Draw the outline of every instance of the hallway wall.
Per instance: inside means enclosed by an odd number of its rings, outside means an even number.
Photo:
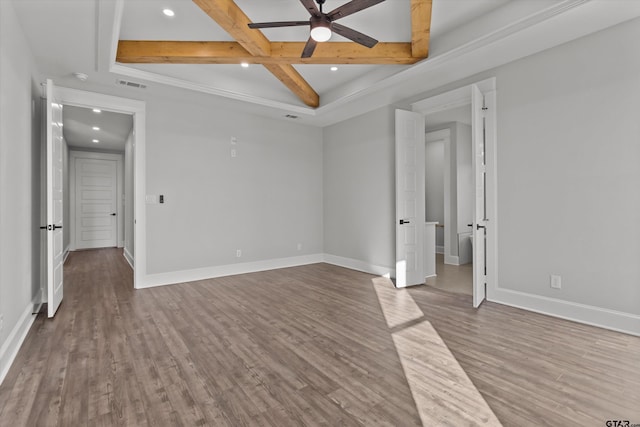
[[[0,381],[3,378],[23,336],[31,323],[33,306],[40,300],[40,148],[40,79],[28,45],[14,11],[12,2],[0,1],[0,247],[0,372]]]

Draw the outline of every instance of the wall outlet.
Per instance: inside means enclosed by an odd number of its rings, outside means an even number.
[[[561,276],[557,275],[551,275],[550,278],[550,287],[554,289],[561,289],[562,284],[561,283]]]
[[[237,153],[236,149],[232,149],[231,152],[231,157],[233,158],[237,157]]]
[[[242,252],[241,249],[237,249],[236,252],[236,257],[240,258],[242,256]]]
[[[302,250],[302,243],[298,243],[297,246],[297,250],[300,251]]]

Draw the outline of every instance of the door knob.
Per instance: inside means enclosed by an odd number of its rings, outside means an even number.
[[[411,223],[410,222],[410,221],[402,219],[399,221],[400,225],[407,224]]]
[[[112,213],[109,215],[113,216],[116,216],[116,213]]]

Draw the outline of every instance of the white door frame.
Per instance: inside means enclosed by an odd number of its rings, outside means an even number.
[[[484,95],[487,109],[486,114],[486,138],[485,142],[486,158],[486,190],[487,214],[488,221],[486,231],[487,247],[486,251],[487,261],[487,280],[486,295],[488,300],[492,298],[491,291],[497,287],[498,259],[498,243],[497,239],[498,231],[497,200],[497,134],[496,129],[497,123],[496,100],[496,77],[467,85],[451,91],[421,100],[411,104],[413,111],[426,115],[435,113],[471,104],[471,86],[475,84]]]
[[[69,211],[70,241],[70,250],[76,250],[76,219],[76,173],[75,162],[79,158],[116,161],[117,168],[116,175],[116,225],[117,247],[121,249],[124,245],[124,211],[123,200],[124,188],[123,155],[119,154],[96,152],[88,152],[76,150],[70,150],[69,175],[70,207]]]
[[[133,115],[134,172],[134,252],[133,256],[134,260],[134,288],[142,288],[146,277],[146,229],[145,222],[146,214],[145,195],[146,187],[145,178],[146,166],[145,162],[146,114],[146,103],[142,101],[57,86],[59,102],[66,105],[88,108],[99,108],[103,110]]]

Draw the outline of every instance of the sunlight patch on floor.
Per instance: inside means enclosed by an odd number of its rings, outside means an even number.
[[[376,278],[372,281],[388,326],[396,330],[391,335],[423,426],[459,425],[472,426],[501,426],[500,422],[439,335],[428,320],[424,319],[424,314],[406,289],[395,289],[391,280],[384,278]]]

